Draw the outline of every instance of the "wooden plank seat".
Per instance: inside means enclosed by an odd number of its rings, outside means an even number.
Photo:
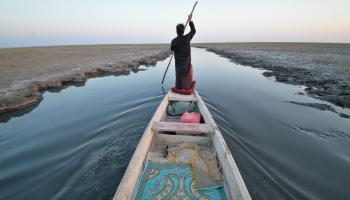
[[[181,133],[194,134],[211,133],[213,132],[213,128],[210,125],[206,124],[185,123],[178,122],[154,122],[152,128],[154,130],[160,132],[160,131],[175,132]]]
[[[172,92],[171,91],[168,97],[168,101],[196,101],[194,102],[198,101],[198,97],[197,99],[196,95],[192,94],[193,95],[185,95],[179,94]]]
[[[180,143],[196,143],[196,144],[205,146],[209,145],[210,141],[211,141],[209,137],[205,136],[197,136],[179,135],[174,135],[164,134],[158,133],[160,134],[156,134],[156,142],[161,144],[170,145],[176,145]]]

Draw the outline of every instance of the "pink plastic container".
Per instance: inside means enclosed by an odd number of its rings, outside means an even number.
[[[201,119],[201,114],[197,112],[188,113],[190,112],[186,112],[181,116],[180,121],[186,123],[200,123]]]

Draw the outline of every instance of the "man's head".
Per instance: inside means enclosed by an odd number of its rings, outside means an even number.
[[[176,31],[178,35],[183,35],[184,33],[184,28],[185,30],[184,24],[178,24],[176,27]]]

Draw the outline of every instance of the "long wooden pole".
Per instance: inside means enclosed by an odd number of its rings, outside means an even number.
[[[174,56],[174,52],[172,50],[172,54],[171,56],[165,72],[163,76],[162,83],[163,85],[165,77],[169,67]],[[192,16],[193,13],[196,6],[198,2],[199,1],[196,1],[192,9],[190,16]],[[185,31],[186,29],[186,28],[189,22],[189,19],[187,19],[187,21],[185,25]]]

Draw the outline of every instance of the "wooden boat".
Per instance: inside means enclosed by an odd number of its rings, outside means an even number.
[[[157,144],[162,143],[168,145],[172,145],[183,142],[189,142],[208,145],[215,150],[219,166],[222,176],[226,195],[228,199],[240,199],[247,200],[251,199],[250,195],[247,189],[244,181],[225,141],[217,126],[200,95],[196,91],[191,95],[182,95],[174,93],[170,91],[164,98],[155,113],[147,127],[136,149],[125,173],[114,196],[113,200],[128,199],[133,199],[137,190],[138,183],[147,159],[147,154],[155,148],[155,140]],[[196,101],[201,114],[203,123],[197,124],[193,124],[170,121],[167,120],[167,107],[170,101]],[[167,132],[171,132],[174,134],[167,134]]]

